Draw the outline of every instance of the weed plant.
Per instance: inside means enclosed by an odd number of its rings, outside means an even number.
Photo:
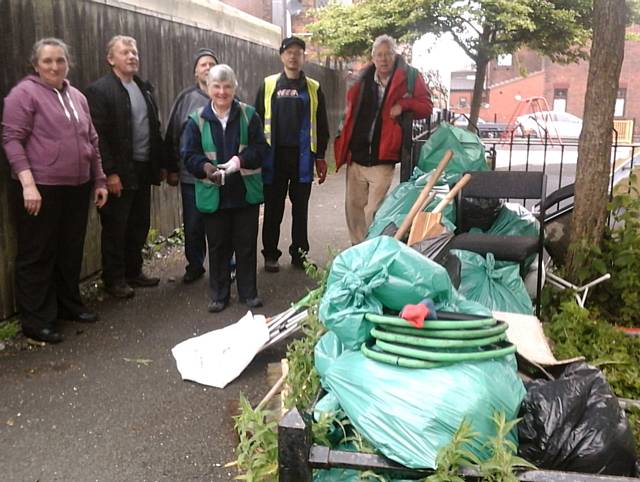
[[[613,227],[606,229],[601,246],[587,245],[583,243],[570,247],[577,253],[579,265],[584,266],[578,273],[578,282],[582,284],[608,272],[611,274],[611,279],[595,287],[589,299],[589,308],[611,323],[624,326],[640,326],[640,196],[636,184],[636,176],[632,175],[630,179],[629,192],[615,196],[609,205],[609,209],[613,222]]]
[[[0,341],[4,341],[9,340],[16,337],[16,336],[20,331],[20,324],[18,320],[12,319],[14,320],[9,320],[0,322]]]
[[[241,393],[240,398],[240,414],[234,418],[236,430],[240,440],[236,450],[237,459],[235,463],[241,472],[235,479],[250,482],[276,482],[278,470],[277,457],[277,423],[268,410],[254,410],[248,400]]]
[[[602,370],[617,396],[632,399],[640,399],[640,338],[630,337],[615,328],[609,323],[591,314],[587,309],[581,308],[573,301],[568,300],[561,303],[559,308],[552,317],[550,323],[545,324],[545,332],[552,341],[555,354],[557,358],[562,359],[584,356],[588,363],[598,367]]]

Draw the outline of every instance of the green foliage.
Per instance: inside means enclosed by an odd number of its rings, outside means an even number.
[[[614,221],[614,227],[606,229],[601,246],[595,246],[582,242],[569,247],[575,254],[578,268],[577,277],[580,284],[587,282],[607,272],[611,274],[611,279],[595,287],[590,299],[590,308],[599,310],[603,317],[612,323],[625,326],[640,326],[640,313],[638,309],[640,305],[640,196],[636,187],[636,177],[632,175],[629,181],[629,192],[615,196],[609,206],[609,210]]]
[[[381,34],[388,34],[403,42],[410,42],[429,32],[438,35],[448,32],[470,57],[477,62],[482,58],[491,59],[502,53],[511,53],[526,45],[558,61],[572,61],[586,56],[581,48],[588,38],[591,18],[591,0],[558,0],[541,2],[537,0],[483,0],[473,1],[445,0],[364,0],[350,5],[343,5],[337,2],[315,12],[316,21],[308,26],[315,39],[336,55],[346,57],[365,54],[370,48],[373,39]]]
[[[324,327],[317,317],[319,303],[325,288],[328,269],[319,268],[307,262],[305,269],[308,275],[319,283],[319,287],[309,293],[308,304],[308,317],[301,325],[304,336],[290,343],[287,353],[289,364],[289,371],[286,382],[290,389],[284,403],[287,408],[298,407],[303,410],[309,406],[319,391],[320,387],[319,377],[315,369],[313,356],[315,344],[324,331]],[[236,464],[241,473],[236,479],[251,482],[269,482],[277,480],[277,424],[271,412],[263,410],[255,410],[241,393],[240,400],[240,415],[234,417],[236,430],[240,438],[240,442],[236,449]],[[335,417],[328,417],[322,422],[325,429],[336,421]],[[320,438],[320,430],[315,429],[313,438]]]
[[[426,478],[424,482],[464,482],[464,480],[459,474],[461,468],[467,466],[478,465],[478,460],[476,456],[466,448],[479,436],[479,433],[473,431],[470,421],[464,419],[461,424],[453,436],[451,442],[439,450],[436,457],[436,469],[433,475]]]
[[[20,324],[18,320],[12,319],[14,320],[9,320],[0,322],[0,341],[8,340],[14,338],[20,331]]]
[[[236,449],[237,465],[241,472],[235,479],[250,482],[277,482],[277,422],[272,419],[270,412],[263,410],[254,410],[245,397],[241,393],[240,400],[241,415],[234,417],[236,430],[240,438],[240,442]]]
[[[164,249],[168,247],[184,245],[184,231],[182,227],[176,229],[168,236],[162,236],[156,229],[152,228],[150,229],[144,246],[142,252],[143,256],[147,259],[149,259]]]
[[[517,450],[517,446],[508,438],[509,434],[519,422],[521,419],[515,419],[507,422],[504,412],[495,412],[492,418],[496,427],[496,435],[488,440],[487,445],[492,455],[489,459],[480,463],[479,468],[483,477],[483,481],[490,482],[517,482],[517,478],[514,474],[514,468],[528,468],[535,469],[535,466],[520,457],[516,456]]]
[[[466,468],[474,469],[485,482],[514,482],[518,480],[514,473],[514,469],[521,468],[536,468],[531,464],[517,455],[517,446],[509,439],[509,435],[521,419],[507,421],[504,412],[495,412],[492,419],[496,428],[496,435],[487,439],[485,446],[492,455],[489,459],[482,461],[466,448],[476,444],[479,434],[473,431],[469,421],[464,420],[454,435],[450,443],[439,450],[436,459],[437,467],[433,475],[426,478],[423,482],[463,482],[464,480],[460,475],[461,469]]]
[[[615,222],[615,227],[607,232],[603,242],[602,259],[607,271],[611,273],[612,277],[598,292],[600,303],[604,305],[605,312],[610,314],[611,321],[626,326],[640,325],[640,315],[638,311],[640,304],[640,197],[637,189],[633,185],[635,181],[635,176],[631,176],[630,193],[616,196],[609,207]]]
[[[563,359],[584,356],[589,363],[598,367],[602,370],[617,396],[634,399],[640,399],[640,339],[628,336],[613,327],[608,323],[590,314],[588,310],[581,308],[573,301],[565,301],[560,306],[559,310],[545,326],[545,332],[552,341],[556,358]]]
[[[308,275],[319,283],[319,287],[309,293],[310,297],[308,301],[308,315],[306,320],[300,324],[304,336],[291,342],[288,347],[287,354],[289,369],[286,382],[290,389],[284,402],[286,408],[298,407],[301,411],[306,409],[315,398],[320,389],[320,380],[314,364],[314,349],[317,342],[326,330],[318,317],[319,303],[326,286],[326,279],[328,275],[328,269],[321,269],[307,262],[305,269]]]

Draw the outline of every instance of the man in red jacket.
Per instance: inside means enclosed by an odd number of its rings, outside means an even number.
[[[336,168],[347,163],[347,181],[345,207],[347,223],[352,244],[357,244],[364,240],[375,213],[387,192],[392,180],[395,164],[400,161],[402,141],[401,114],[405,111],[412,111],[416,120],[431,116],[432,104],[430,93],[420,73],[406,63],[396,52],[395,40],[386,34],[375,39],[372,50],[372,62],[364,68],[355,84],[348,90],[345,114],[341,130],[335,142]]]

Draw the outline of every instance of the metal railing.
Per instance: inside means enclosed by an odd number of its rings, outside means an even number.
[[[552,139],[545,130],[542,138],[529,135],[525,137],[517,136],[514,130],[506,138],[499,136],[492,138],[483,137],[480,139],[485,146],[488,166],[493,170],[502,170],[543,171],[547,176],[547,193],[551,193],[575,182],[578,153],[578,139],[565,139],[560,143],[556,138]],[[611,167],[609,189],[611,199],[616,192],[631,192],[630,173],[640,165],[640,143],[620,142],[617,130],[613,128],[611,148]],[[444,111],[431,119],[423,121],[414,121],[412,125],[412,136],[410,142],[411,148],[406,150],[407,154],[402,159],[401,181],[408,179],[413,169],[417,165],[423,145],[442,122],[449,122],[453,121],[451,112]],[[471,124],[478,134],[480,129]],[[561,209],[560,203],[555,209]]]

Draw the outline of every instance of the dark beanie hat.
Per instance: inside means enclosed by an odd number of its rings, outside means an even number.
[[[194,71],[197,64],[200,58],[204,56],[209,56],[213,57],[217,65],[219,63],[218,59],[213,50],[205,47],[206,48],[199,48],[194,55],[193,66]]]
[[[289,47],[293,45],[297,45],[299,46],[304,50],[306,50],[306,45],[304,41],[300,38],[292,36],[284,39],[283,38],[279,51],[280,55],[281,54]]]

